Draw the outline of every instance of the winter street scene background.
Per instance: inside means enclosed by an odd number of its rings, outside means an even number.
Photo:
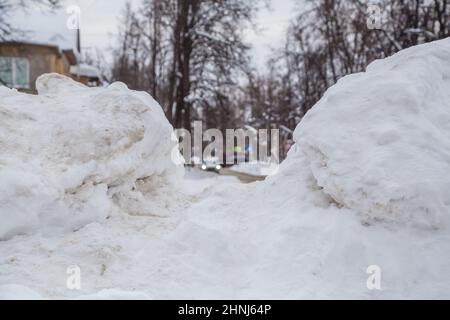
[[[450,299],[450,0],[112,0],[0,0],[0,300],[71,300],[134,299],[143,300],[204,299]]]

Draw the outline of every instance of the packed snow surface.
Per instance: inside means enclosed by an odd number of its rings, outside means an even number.
[[[43,77],[39,97],[30,97],[5,89],[0,90],[1,147],[12,158],[0,154],[2,193],[0,200],[0,216],[6,241],[0,242],[0,298],[57,299],[181,299],[422,298],[450,298],[450,235],[448,223],[449,208],[450,118],[450,39],[407,49],[390,58],[373,63],[366,72],[344,78],[330,90],[305,118],[295,132],[296,144],[276,174],[259,183],[245,185],[232,178],[192,171],[182,180],[176,174],[176,166],[169,160],[172,147],[170,128],[156,103],[146,95],[130,91],[118,84],[106,89],[88,89],[54,76]],[[66,289],[67,267],[80,266],[82,286],[80,291]],[[43,232],[56,216],[55,203],[62,207],[60,224],[68,227],[66,232]],[[371,290],[367,287],[371,265],[381,270],[381,290]],[[145,131],[144,138],[133,144],[119,141],[135,141],[137,127]],[[133,107],[147,110],[144,117],[134,117]],[[87,218],[75,229],[72,219],[79,215]],[[111,145],[96,142],[111,138]],[[116,109],[123,110],[120,117],[113,116]],[[68,130],[55,130],[56,122]],[[138,187],[143,176],[147,187]],[[113,133],[103,135],[105,126]],[[87,165],[93,156],[95,165]],[[79,191],[87,183],[87,192]],[[161,156],[151,150],[162,150]],[[106,100],[94,99],[98,94]],[[78,118],[87,112],[88,118]]]

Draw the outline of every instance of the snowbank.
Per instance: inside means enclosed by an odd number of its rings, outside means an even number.
[[[61,75],[48,74],[40,77],[37,81],[38,96],[33,96],[0,86],[0,240],[16,235],[38,231],[45,232],[52,230],[74,230],[90,222],[105,218],[121,209],[130,214],[161,214],[155,208],[156,199],[148,195],[169,184],[178,170],[171,158],[174,145],[172,138],[173,131],[161,108],[148,94],[129,91],[124,84],[116,83],[106,88],[89,88]]]
[[[308,113],[295,132],[296,146],[289,156],[289,162],[305,159],[317,185],[339,205],[356,210],[362,214],[367,222],[380,221],[394,221],[427,227],[438,227],[448,218],[450,211],[450,117],[450,38],[405,50],[387,59],[376,61],[369,66],[366,72],[345,77],[329,90],[317,105]]]

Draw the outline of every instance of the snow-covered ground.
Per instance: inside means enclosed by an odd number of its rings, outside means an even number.
[[[188,243],[195,239],[196,232],[192,229],[192,237],[177,227],[190,219],[186,216],[193,210],[184,209],[188,211],[177,210],[166,216],[132,216],[128,215],[114,216],[107,220],[91,224],[77,231],[63,234],[45,235],[19,236],[0,244],[0,297],[48,298],[93,299],[120,298],[144,298],[159,299],[181,297],[196,297],[196,288],[188,290],[190,284],[194,285],[199,276],[187,275],[186,282],[182,280],[180,272],[195,273],[195,266],[189,266],[189,252],[182,253],[184,237],[188,236]],[[177,185],[176,189],[186,195],[186,199],[192,207],[202,199],[210,196],[213,185],[219,185],[225,188],[234,189],[241,186],[236,178],[194,171],[188,173],[183,183]],[[66,269],[73,265],[78,265],[81,269],[82,291],[67,290],[66,283],[68,276]],[[211,244],[209,239],[205,239],[205,244],[199,243],[198,251]],[[204,282],[200,280],[196,286],[201,287]],[[216,254],[221,254],[219,247]]]
[[[255,161],[253,162],[246,162],[235,165],[230,168],[230,170],[235,172],[242,173],[255,176],[264,177],[271,175],[277,174],[279,168],[279,164],[271,162],[265,162]]]
[[[406,50],[388,59],[373,63],[366,72],[344,78],[330,90],[305,118],[295,132],[296,144],[277,174],[262,182],[244,185],[236,179],[192,171],[182,179],[178,176],[179,166],[174,165],[170,129],[158,105],[147,95],[129,91],[118,83],[107,89],[67,88],[75,84],[54,76],[43,77],[40,96],[33,98],[4,89],[0,89],[0,177],[0,215],[3,240],[0,244],[0,298],[139,299],[200,299],[401,298],[450,298],[450,235],[449,224],[450,202],[450,51],[450,38]],[[78,292],[67,289],[67,267],[80,266],[82,287]],[[378,266],[381,272],[381,290],[368,290],[368,266]],[[65,105],[64,96],[72,91],[71,104]],[[86,217],[81,224],[76,215]],[[111,144],[104,144],[111,134]]]

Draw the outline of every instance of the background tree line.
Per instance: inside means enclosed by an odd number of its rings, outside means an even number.
[[[163,106],[170,122],[177,128],[190,129],[194,120],[203,120],[205,128],[233,128],[250,125],[256,128],[284,127],[294,129],[303,116],[321,97],[326,90],[347,74],[364,71],[367,65],[376,59],[387,57],[404,48],[450,36],[450,0],[378,0],[371,2],[364,0],[298,0],[296,9],[298,14],[291,22],[285,36],[285,44],[274,53],[263,70],[252,65],[249,46],[244,42],[243,31],[252,25],[257,10],[270,0],[140,0],[137,5],[125,4],[119,23],[119,31],[116,45],[113,49],[114,59],[112,66],[104,64],[103,53],[97,52],[93,55],[85,55],[85,62],[95,65],[108,75],[108,81],[123,81],[132,89],[147,91]],[[9,24],[9,18],[14,11],[36,5],[42,8],[54,8],[63,2],[56,0],[0,0],[0,41],[9,40],[22,31]],[[368,6],[372,3],[380,8],[380,29],[367,28],[374,13],[368,11]]]
[[[115,51],[112,78],[126,83],[133,89],[148,91],[165,109],[166,115],[175,127],[190,129],[193,120],[202,119],[211,126],[234,127],[236,121],[235,112],[238,107],[236,99],[240,79],[249,65],[248,47],[243,40],[243,31],[251,21],[257,8],[257,0],[143,0],[137,9],[132,9],[130,2],[125,7],[121,19],[118,45]]]
[[[254,73],[250,75],[245,97],[247,103],[253,108],[253,115],[249,122],[256,127],[271,125],[278,126],[283,125],[293,129],[308,110],[314,106],[328,88],[333,85],[342,77],[349,74],[363,71],[374,60],[387,57],[405,48],[450,36],[450,0],[381,0],[374,2],[380,9],[380,29],[369,29],[368,24],[372,23],[373,13],[368,11],[368,2],[359,0],[308,0],[298,7],[299,14],[291,23],[287,32],[285,44],[271,59],[268,70],[258,74]]]
[[[0,0],[0,41],[5,41],[10,40],[20,34],[25,32],[16,26],[13,26],[10,20],[11,15],[18,10],[25,10],[33,6],[40,9],[52,9],[56,8],[60,4],[60,0]]]
[[[297,7],[298,15],[292,20],[285,36],[285,44],[269,59],[266,70],[259,70],[251,64],[249,48],[243,41],[242,30],[251,23],[259,4],[256,0],[143,0],[138,8],[133,10],[129,3],[125,8],[122,17],[119,40],[112,72],[113,80],[125,81],[131,88],[148,91],[164,106],[168,118],[175,127],[190,129],[193,120],[203,120],[206,127],[213,127],[221,129],[238,127],[247,124],[256,128],[285,127],[294,129],[303,116],[321,97],[326,90],[347,74],[364,71],[367,65],[376,59],[387,57],[400,50],[415,45],[447,37],[450,33],[449,17],[450,13],[449,0],[381,0],[374,2],[380,7],[380,29],[367,28],[374,13],[368,11],[369,2],[358,0],[306,0],[299,2]]]

